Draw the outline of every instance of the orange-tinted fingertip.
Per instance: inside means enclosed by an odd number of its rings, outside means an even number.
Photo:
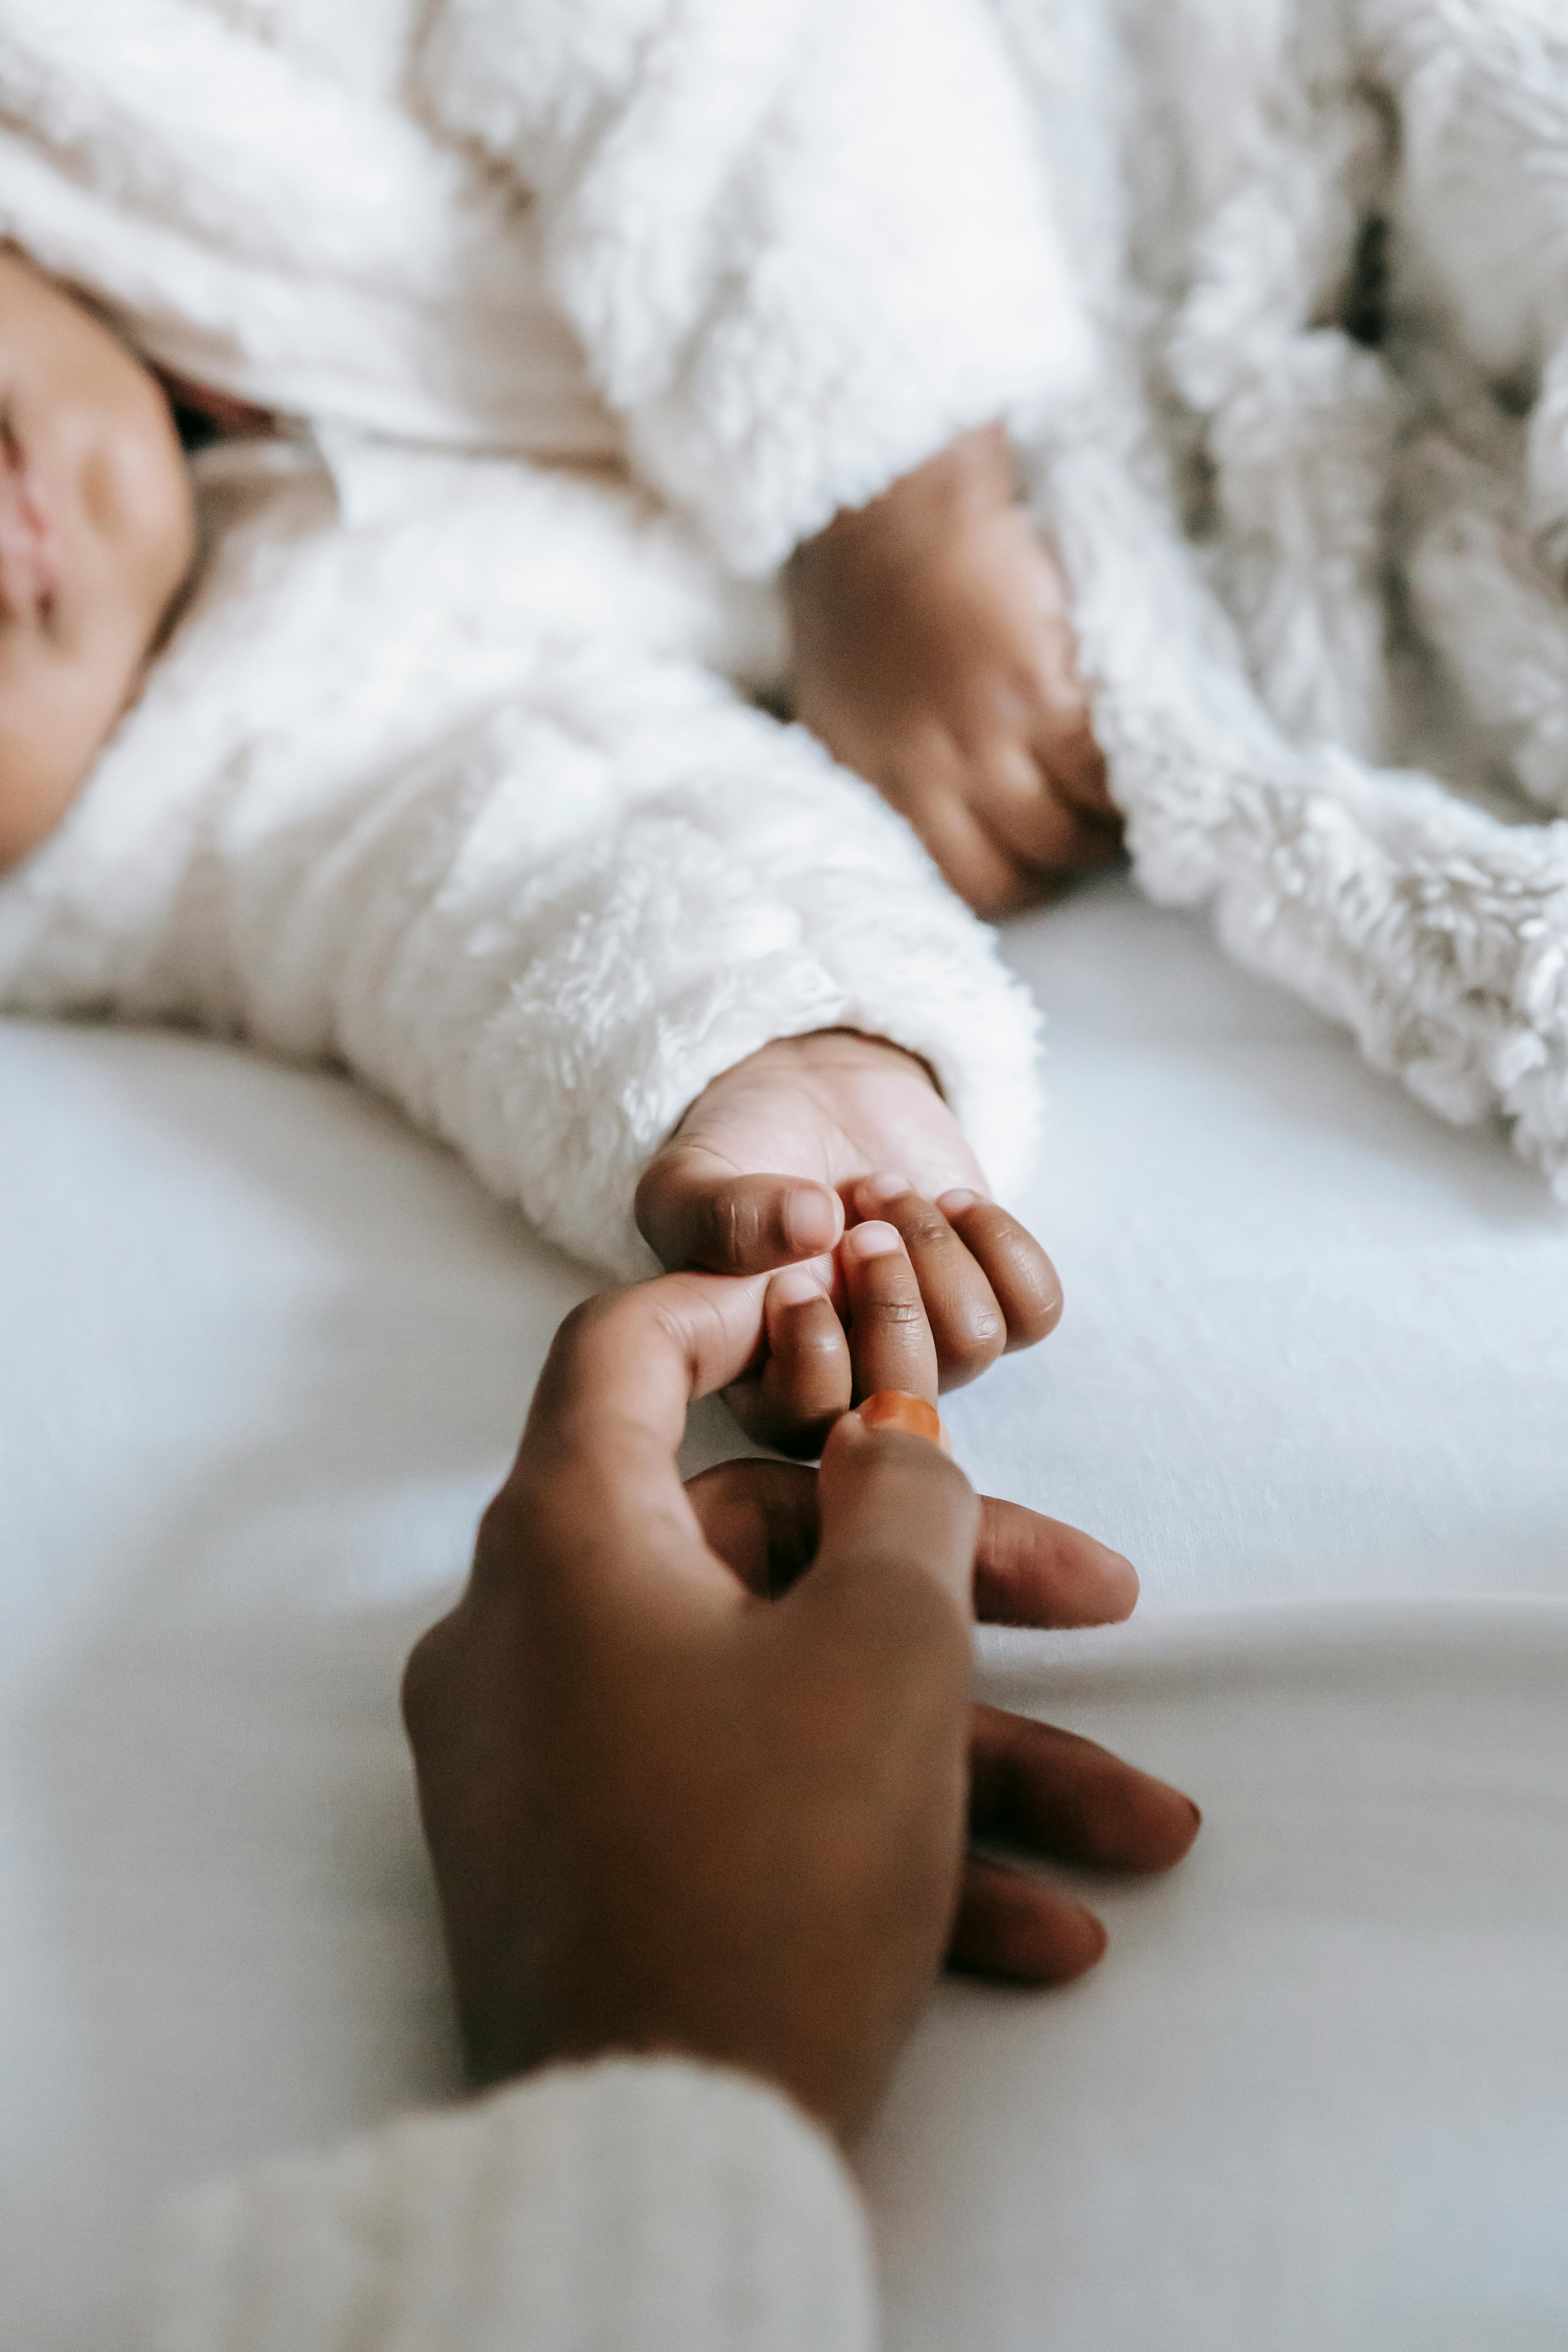
[[[861,1421],[867,1427],[900,1430],[930,1441],[951,1456],[952,1450],[950,1435],[935,1409],[926,1399],[907,1391],[882,1390],[867,1399],[856,1409]]]

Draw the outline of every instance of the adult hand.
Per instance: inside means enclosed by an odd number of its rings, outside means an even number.
[[[1061,1312],[1061,1286],[1047,1254],[1021,1224],[989,1199],[981,1170],[923,1065],[898,1047],[850,1032],[827,1031],[772,1043],[710,1084],[644,1174],[636,1202],[640,1229],[666,1265],[746,1275],[802,1261],[802,1273],[780,1293],[797,1305],[825,1294],[843,1307],[847,1268],[833,1258],[847,1231],[862,1220],[892,1221],[910,1255],[934,1347],[934,1382],[944,1390],[976,1378],[1005,1350],[1033,1345],[1053,1328]],[[788,1451],[814,1452],[853,1397],[845,1349],[779,1359],[772,1354],[773,1312],[760,1355],[730,1401],[750,1433]]]
[[[1004,1830],[1076,1860],[1159,1870],[1184,1853],[1197,1822],[1188,1801],[1085,1742],[969,1703],[971,1599],[1029,1623],[1079,1623],[1126,1614],[1136,1589],[1128,1565],[1075,1532],[1005,1505],[981,1506],[954,1465],[922,1438],[845,1419],[832,1434],[818,1478],[784,1464],[730,1465],[683,1489],[673,1464],[689,1399],[726,1384],[755,1350],[765,1285],[684,1275],[590,1302],[567,1320],[552,1349],[513,1472],[485,1517],[468,1592],[410,1658],[404,1699],[465,2038],[479,2078],[613,2049],[679,2050],[773,2079],[846,2136],[871,2112],[945,1955],[1037,1981],[1072,1976],[1098,1957],[1103,1935],[1076,1903],[1036,1876],[966,1861],[966,1825]],[[865,1317],[859,1338],[864,1379],[898,1361],[902,1327]]]

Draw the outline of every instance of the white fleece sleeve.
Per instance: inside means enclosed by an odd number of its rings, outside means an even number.
[[[190,1021],[303,1060],[340,1059],[464,1154],[484,1181],[567,1251],[623,1278],[653,1270],[631,1206],[646,1161],[709,1081],[772,1039],[841,1025],[893,1040],[929,1063],[995,1187],[1014,1181],[1034,1139],[1033,1011],[983,928],[947,890],[908,827],[804,732],[766,719],[690,657],[647,643],[679,591],[611,504],[571,485],[462,467],[438,478],[442,496],[376,520],[229,551],[236,579],[217,578],[57,837],[0,888],[0,1007]],[[529,559],[507,564],[490,533]]]
[[[748,2078],[678,2061],[615,2060],[551,2073],[449,2114],[414,2117],[323,2156],[286,2160],[191,2193],[172,2210],[155,2271],[150,2352],[870,2352],[876,2336],[874,2284],[859,2200],[837,2151],[781,2094]]]
[[[999,34],[983,0],[450,0],[434,14],[419,65],[425,102],[448,128],[478,142],[534,190],[542,209],[547,283],[582,341],[602,397],[625,418],[632,454],[647,479],[692,517],[737,573],[762,574],[843,507],[859,505],[967,428],[1079,390],[1088,364],[1088,331],[1069,283],[1028,122]]]

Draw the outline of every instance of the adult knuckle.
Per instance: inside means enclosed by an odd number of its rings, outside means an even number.
[[[582,1357],[595,1342],[603,1327],[637,1312],[635,1303],[628,1293],[599,1292],[582,1300],[566,1314],[557,1329],[549,1352],[552,1366],[572,1377]]]
[[[430,1627],[415,1643],[404,1666],[399,1693],[401,1716],[408,1738],[416,1753],[423,1751],[443,1715],[453,1668],[453,1649],[458,1634],[454,1617],[447,1615]]]

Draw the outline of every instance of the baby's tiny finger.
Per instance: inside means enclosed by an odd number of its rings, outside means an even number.
[[[850,1229],[840,1247],[847,1296],[854,1402],[881,1390],[901,1391],[934,1402],[938,1391],[937,1356],[917,1276],[897,1230],[888,1223],[873,1220]]]
[[[956,789],[902,797],[896,790],[888,795],[900,807],[948,882],[974,910],[988,919],[996,919],[1033,903],[1041,894],[1043,883],[1015,857],[1002,850],[978,823]]]
[[[789,1436],[790,1450],[819,1451],[832,1423],[852,1402],[849,1344],[828,1297],[815,1276],[805,1268],[791,1268],[775,1276],[769,1286],[764,1307],[769,1351],[761,1383],[763,1409],[772,1425]]]
[[[637,1187],[636,1212],[639,1228],[667,1268],[689,1267],[730,1275],[760,1273],[833,1249],[842,1228],[842,1205],[827,1185],[775,1175],[740,1175],[708,1150],[683,1142],[678,1135],[650,1163]]]
[[[1008,1351],[1033,1345],[1055,1328],[1062,1310],[1061,1283],[1047,1253],[1020,1223],[994,1202],[966,1189],[954,1189],[942,1194],[937,1204],[984,1273],[1006,1322]]]
[[[921,1197],[902,1176],[880,1175],[865,1179],[856,1189],[855,1204],[861,1216],[883,1219],[896,1226],[914,1267],[936,1348],[942,1388],[961,1386],[981,1375],[1000,1355],[1007,1340],[1007,1322],[986,1275],[939,1205]]]
[[[949,1948],[949,1964],[961,1969],[1036,1984],[1064,1983],[1082,1974],[1099,1961],[1106,1947],[1106,1933],[1098,1917],[1063,1892],[1018,1870],[973,1856],[966,1865],[958,1914]]]

